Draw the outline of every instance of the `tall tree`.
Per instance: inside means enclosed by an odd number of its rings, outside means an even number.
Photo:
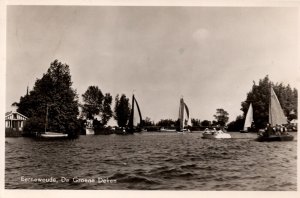
[[[95,119],[95,116],[99,116],[101,117],[101,121],[96,120],[97,126],[102,127],[106,125],[111,117],[112,117],[111,102],[112,104],[112,96],[108,93],[105,94],[105,97],[102,92],[98,87],[99,86],[89,86],[85,93],[82,95],[84,103],[82,107],[83,108],[83,112],[89,120],[90,119]]]
[[[93,119],[95,115],[97,115],[101,112],[103,108],[103,104],[104,96],[98,86],[89,86],[85,93],[82,95],[84,104],[83,105],[83,111],[88,119]]]
[[[101,114],[101,121],[103,126],[105,126],[108,122],[109,121],[113,114],[111,107],[112,101],[112,96],[108,93],[106,93],[104,97],[103,106],[103,110]]]
[[[221,108],[219,108],[216,110],[216,114],[214,116],[217,122],[217,124],[219,124],[221,126],[225,126],[229,119],[228,114],[229,116],[228,112]]]
[[[130,111],[129,100],[125,95],[126,94],[122,94],[120,98],[118,94],[115,99],[114,117],[117,122],[118,126],[121,127],[125,127],[129,119],[130,115]]]
[[[20,102],[18,104],[18,112],[22,113],[28,117],[27,126],[31,126],[28,128],[33,131],[41,131],[45,130],[43,126],[46,124],[46,112],[48,106],[48,122],[47,129],[53,131],[61,132],[74,133],[77,128],[78,122],[77,123],[78,107],[78,98],[75,90],[71,88],[72,84],[69,66],[67,64],[63,64],[57,60],[54,60],[48,69],[46,74],[43,74],[42,78],[36,80],[33,90],[28,94],[20,98]],[[25,128],[26,131],[26,125]]]

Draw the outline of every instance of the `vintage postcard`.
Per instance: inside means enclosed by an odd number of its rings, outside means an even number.
[[[27,196],[39,197],[45,193],[75,197],[83,195],[132,196],[183,196],[218,195],[234,197],[244,193],[250,196],[278,196],[277,192],[284,192],[293,197],[297,195],[298,186],[297,171],[297,139],[299,64],[299,8],[296,2],[264,2],[258,4],[230,2],[224,3],[164,1],[155,3],[149,1],[135,2],[131,1],[117,2],[100,1],[84,2],[7,1],[1,4],[3,27],[1,62],[2,92],[2,106],[3,184],[3,197]]]

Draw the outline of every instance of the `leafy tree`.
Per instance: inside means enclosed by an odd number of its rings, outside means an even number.
[[[163,127],[173,127],[177,125],[177,121],[175,121],[171,119],[162,119],[155,125]],[[179,119],[178,121],[178,126],[179,124]]]
[[[201,126],[201,122],[200,119],[196,119],[192,118],[191,121],[193,127],[197,126]]]
[[[94,119],[97,114],[101,117],[101,121],[99,121],[95,122],[97,126],[101,127],[106,125],[111,117],[112,117],[111,102],[112,104],[112,96],[108,93],[106,93],[104,97],[101,90],[96,86],[89,86],[86,92],[82,95],[84,103],[82,107],[85,114],[88,119]]]
[[[130,115],[130,111],[129,100],[125,95],[126,94],[122,94],[120,98],[118,94],[115,99],[114,117],[117,122],[118,126],[121,127],[125,127],[129,119]]]
[[[209,127],[211,124],[211,122],[207,120],[203,120],[201,123],[201,126],[205,127]]]
[[[279,84],[275,84],[269,80],[269,76],[266,76],[262,79],[260,79],[258,85],[254,81],[253,84],[252,89],[247,95],[246,100],[241,103],[242,108],[241,109],[244,113],[244,118],[248,110],[249,104],[252,103],[253,109],[253,115],[254,121],[256,128],[264,128],[268,122],[269,113],[270,91],[271,86],[272,86],[284,111],[285,115],[287,116],[288,120],[293,120],[291,119],[297,118],[297,89],[291,89],[290,85],[285,86],[281,83]]]
[[[154,126],[153,120],[152,122],[151,119],[148,117],[146,117],[143,121],[143,126]]]
[[[228,114],[229,116],[228,111],[227,113],[224,109],[220,108],[215,111],[217,111],[215,115],[214,116],[216,120],[217,124],[219,124],[221,126],[225,126],[225,125],[228,121],[229,119]]]
[[[102,125],[105,126],[108,122],[112,116],[113,114],[111,107],[112,101],[112,96],[108,93],[106,93],[104,97],[103,106],[103,110],[101,115]]]
[[[102,105],[104,97],[104,96],[98,86],[89,86],[85,93],[82,95],[84,103],[83,107],[83,111],[88,119],[93,119],[95,115],[98,115],[103,108]]]
[[[237,116],[235,121],[230,122],[228,125],[228,131],[239,131],[243,129],[245,119],[244,118],[242,115],[238,115],[240,116]]]
[[[24,128],[30,130],[31,132],[35,131],[40,132],[44,131],[44,127],[42,127],[46,122],[46,117],[47,105],[48,107],[48,121],[47,130],[61,132],[69,133],[71,135],[75,135],[75,131],[78,127],[77,117],[78,113],[78,98],[75,90],[72,89],[72,84],[69,66],[67,64],[63,64],[57,60],[54,60],[48,69],[46,74],[43,74],[42,78],[36,80],[33,90],[28,94],[20,98],[20,102],[18,104],[18,109],[17,111],[29,117]]]

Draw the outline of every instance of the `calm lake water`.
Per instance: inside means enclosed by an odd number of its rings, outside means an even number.
[[[39,141],[27,138],[5,138],[5,189],[100,189],[173,190],[234,190],[291,191],[297,191],[297,141],[287,142],[271,142],[263,143],[254,141],[256,134],[231,133],[232,139],[217,140],[201,139],[201,132],[187,134],[167,133],[144,133],[125,136],[114,135],[82,136],[77,140],[57,141]]]

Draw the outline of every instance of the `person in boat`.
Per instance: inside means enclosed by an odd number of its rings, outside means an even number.
[[[255,131],[256,130],[255,127],[256,129],[255,124],[253,120],[250,127],[251,128],[247,130],[250,131],[248,130]]]
[[[276,135],[281,135],[281,129],[280,125],[276,124],[276,125],[273,129]]]
[[[287,128],[283,125],[281,125],[281,134],[284,135],[288,135],[287,130]]]
[[[268,123],[265,131],[263,134],[264,137],[268,137],[270,135],[274,133],[274,129],[271,127],[270,123]]]
[[[213,135],[217,132],[215,127],[214,129],[213,127],[212,133]]]

